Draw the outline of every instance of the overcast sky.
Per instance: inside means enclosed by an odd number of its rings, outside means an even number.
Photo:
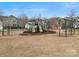
[[[5,11],[5,15],[12,15],[17,16],[23,12],[26,13],[27,16],[31,17],[41,15],[43,17],[52,17],[59,16],[60,17],[67,16],[71,9],[72,11],[72,9],[75,10],[77,12],[79,12],[79,3],[77,2],[68,2],[70,3],[66,2],[0,2],[0,9],[4,10]]]

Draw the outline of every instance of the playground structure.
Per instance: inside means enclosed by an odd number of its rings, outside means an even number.
[[[51,28],[46,20],[38,19],[34,20],[32,22],[28,22],[25,26],[26,29],[23,33],[23,35],[30,34],[43,34],[52,33],[56,33],[56,31],[52,31],[50,30]]]
[[[47,31],[48,27],[47,23],[45,22],[47,21],[39,20],[35,20],[31,22],[28,22],[25,26],[26,29],[31,32],[42,32]]]
[[[55,33],[57,32],[53,30],[50,26],[47,20],[38,19],[34,20],[31,22],[26,23],[25,28],[25,32],[24,30],[22,34],[26,35],[27,34],[48,34],[46,33],[51,34]],[[75,34],[76,33],[76,29],[77,27],[75,23],[78,22],[74,20],[76,19],[64,19],[62,24],[62,19],[58,19],[58,30],[57,28],[59,37],[63,37],[61,36],[67,37]],[[8,36],[9,34],[10,36],[10,32],[12,31],[10,24],[8,23],[7,27],[4,26],[4,23],[2,23],[2,32],[1,30],[2,34],[3,37],[6,31]],[[51,26],[52,26],[52,25],[51,24]]]

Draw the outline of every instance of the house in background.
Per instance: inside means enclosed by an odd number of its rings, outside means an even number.
[[[2,22],[0,20],[0,31],[2,31],[3,27],[2,26]]]
[[[72,25],[76,28],[79,28],[79,19],[76,19],[76,22]]]
[[[69,24],[72,22],[74,23],[72,24],[74,29],[75,28],[79,28],[79,17],[75,17],[72,19],[69,17],[64,18],[70,21],[67,21],[68,25]],[[65,22],[65,21],[64,20],[64,22]],[[63,25],[63,27],[64,27],[64,26]]]
[[[2,25],[4,24],[5,27],[9,26],[8,25],[12,27],[13,26],[17,26],[17,18],[13,16],[0,16],[0,30],[2,30]]]
[[[8,22],[10,22],[10,26],[15,27],[17,26],[17,18],[14,16],[10,16],[7,18],[9,18]]]

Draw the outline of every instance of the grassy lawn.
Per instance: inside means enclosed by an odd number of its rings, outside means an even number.
[[[30,36],[32,35],[28,36],[25,36],[17,35],[23,32],[23,30],[19,30],[17,31],[13,31],[13,35],[11,31],[11,35],[9,36],[0,36],[0,56],[37,56],[35,57],[40,56],[79,56],[79,39],[78,41],[79,37],[79,32],[76,32],[76,34],[72,36],[68,37],[58,37],[58,33],[56,34],[50,34],[38,35]]]

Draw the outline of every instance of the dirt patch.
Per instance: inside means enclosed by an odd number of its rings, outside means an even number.
[[[19,35],[38,35],[49,34],[55,34],[57,32],[55,31],[50,31],[38,32],[33,32],[25,31],[21,34]]]

